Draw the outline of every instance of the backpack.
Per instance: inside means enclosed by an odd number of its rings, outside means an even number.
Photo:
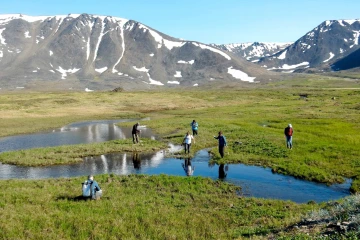
[[[92,182],[87,180],[83,183],[82,184],[82,196],[85,197],[90,197],[91,195],[91,188]]]
[[[291,136],[292,136],[293,132],[293,129],[291,128],[289,128],[288,135]]]

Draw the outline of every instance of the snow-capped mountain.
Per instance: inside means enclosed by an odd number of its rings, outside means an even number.
[[[244,43],[222,44],[221,45],[215,44],[210,44],[213,46],[223,50],[231,52],[241,57],[245,58],[249,61],[254,62],[258,62],[260,58],[273,55],[291,45],[292,43],[293,42],[287,43],[274,43],[258,42],[255,42],[251,43]]]
[[[268,71],[233,54],[199,42],[181,40],[166,35],[136,21],[107,16],[100,16],[85,14],[71,14],[63,16],[43,16],[39,17],[18,15],[0,15],[0,83],[2,87],[28,86],[46,82],[75,88],[86,87],[90,89],[106,89],[118,87],[147,88],[154,86],[195,86],[215,81],[240,81],[250,82],[268,80]]]
[[[359,53],[355,54],[360,48],[359,44],[360,30],[360,20],[332,20],[330,21],[325,21],[311,31],[306,34],[294,43],[283,50],[271,56],[261,58],[258,64],[269,70],[287,72],[300,72],[309,69],[312,71],[319,71],[340,70],[350,68],[351,61],[341,61],[341,59],[353,59],[353,55],[358,57]],[[359,67],[359,60],[357,60],[358,64]]]

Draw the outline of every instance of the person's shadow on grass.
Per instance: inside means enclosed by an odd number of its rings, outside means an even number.
[[[81,195],[79,196],[74,197],[68,196],[60,196],[56,198],[57,201],[60,200],[76,201],[74,202],[78,201],[89,201],[93,199],[90,197],[85,197]],[[101,197],[101,199],[107,199],[107,197]]]
[[[91,197],[85,197],[81,195],[79,196],[74,197],[68,196],[60,196],[55,199],[57,200],[61,200],[76,201],[87,201],[91,200]]]

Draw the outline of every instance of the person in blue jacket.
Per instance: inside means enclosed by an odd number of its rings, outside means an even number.
[[[97,182],[96,180],[95,182],[93,175],[89,175],[88,178],[88,180],[91,184],[91,195],[92,199],[100,199],[100,198],[102,195],[102,191]]]
[[[215,135],[214,138],[217,139],[218,139],[219,145],[219,152],[222,158],[224,157],[224,150],[226,145],[227,147],[227,143],[225,135],[224,137],[221,130],[220,133],[219,131],[217,138]]]
[[[198,135],[198,123],[194,120],[193,120],[190,125],[191,125],[193,133],[193,136]]]

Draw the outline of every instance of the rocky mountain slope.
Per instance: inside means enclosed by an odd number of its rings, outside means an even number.
[[[358,53],[360,47],[359,43],[360,31],[360,20],[333,20],[329,21],[325,21],[292,44],[283,50],[271,56],[264,57],[259,60],[258,64],[269,70],[285,72],[301,72],[308,71],[317,72],[339,70],[348,69],[354,67],[359,66]]]
[[[119,87],[130,88],[147,88],[155,86],[167,87],[172,86],[196,86],[214,82],[234,81],[245,82],[267,81],[271,76],[268,71],[233,54],[202,43],[177,39],[173,38],[135,21],[107,16],[99,16],[86,14],[70,15],[64,16],[47,16],[37,17],[21,15],[0,15],[0,87],[5,88],[38,86],[55,84],[64,88],[109,89]]]

